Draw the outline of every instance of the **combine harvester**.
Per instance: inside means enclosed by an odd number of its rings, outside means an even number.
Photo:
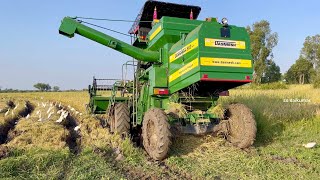
[[[217,135],[223,135],[226,139],[239,148],[246,148],[252,145],[256,136],[256,123],[251,110],[244,105],[238,103],[232,104],[224,111],[216,107],[219,96],[228,96],[228,90],[251,82],[253,71],[253,65],[251,53],[249,36],[245,28],[229,25],[227,19],[223,18],[220,24],[216,18],[207,18],[203,21],[197,20],[201,7],[154,1],[146,1],[129,33],[134,37],[134,41],[131,45],[84,25],[86,23],[78,18],[64,17],[58,33],[73,38],[75,33],[134,58],[132,62],[128,62],[124,65],[135,67],[134,78],[131,82],[124,79],[117,81],[111,86],[104,86],[98,85],[99,79],[94,79],[93,85],[89,86],[90,100],[89,107],[92,114],[108,114],[107,122],[112,132],[118,133],[141,134],[144,148],[153,159],[161,160],[166,157],[170,147],[172,136],[177,133],[182,134],[191,134],[200,135],[210,133]],[[103,87],[112,93],[108,96],[98,96],[97,91]]]

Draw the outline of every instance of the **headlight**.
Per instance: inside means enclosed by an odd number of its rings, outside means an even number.
[[[227,18],[223,18],[221,21],[222,24],[224,25],[228,25],[228,19]]]

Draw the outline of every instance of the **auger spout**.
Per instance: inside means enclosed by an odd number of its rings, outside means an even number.
[[[70,38],[74,37],[75,33],[94,41],[108,47],[132,57],[138,60],[148,62],[156,62],[160,61],[160,56],[159,52],[146,50],[132,46],[124,42],[105,34],[87,26],[86,26],[80,23],[82,22],[69,17],[65,17],[63,20],[59,29],[59,33]]]

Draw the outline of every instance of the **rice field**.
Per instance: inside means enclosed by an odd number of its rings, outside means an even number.
[[[129,139],[122,139],[115,135],[111,135],[100,120],[86,113],[86,107],[89,97],[87,92],[68,92],[0,93],[0,179],[7,179],[318,179],[320,172],[320,136],[320,90],[308,85],[301,86],[291,86],[287,89],[269,90],[258,90],[242,88],[230,91],[230,96],[221,98],[218,102],[223,106],[232,102],[244,103],[251,108],[257,121],[258,131],[256,142],[251,149],[244,151],[234,147],[224,139],[208,135],[202,137],[184,136],[174,139],[168,158],[162,162],[157,162],[150,159],[142,148],[135,147]],[[313,148],[309,149],[303,146],[311,141],[318,144]],[[8,102],[14,102],[9,107]]]

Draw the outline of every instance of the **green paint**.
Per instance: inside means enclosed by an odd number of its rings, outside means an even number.
[[[76,33],[82,36],[97,42],[101,44],[114,49],[135,58],[136,59],[143,61],[150,62],[154,62],[159,61],[159,54],[158,52],[145,50],[132,46],[126,43],[105,34],[91,28],[82,24],[79,22],[69,17],[65,17],[63,20],[61,25],[59,29],[59,33],[66,36],[70,38],[74,37],[74,33]]]
[[[224,26],[215,20],[211,22],[197,20],[193,20],[164,16],[152,29],[148,35],[149,42],[145,45],[137,44],[135,47],[84,25],[80,22],[69,17],[64,18],[58,32],[70,38],[74,37],[75,33],[130,56],[138,60],[151,63],[150,67],[137,73],[138,78],[136,80],[140,82],[138,102],[138,111],[134,114],[137,118],[138,124],[142,123],[144,113],[151,108],[156,107],[164,109],[168,109],[169,97],[173,93],[181,91],[188,92],[187,88],[193,85],[209,85],[208,91],[219,90],[220,86],[227,90],[246,83],[249,76],[252,80],[253,67],[236,67],[238,62],[230,59],[241,59],[248,60],[252,66],[252,60],[250,48],[250,40],[245,28],[231,25],[228,28],[230,32],[230,38],[221,37],[221,30]],[[187,103],[184,97],[180,97],[180,102],[189,104],[198,109],[205,110],[209,108],[219,98],[217,94],[200,96],[195,95],[194,99]],[[95,108],[94,113],[105,113],[110,97],[102,97],[92,96],[90,103]],[[194,113],[189,113],[187,117],[188,122],[196,123],[199,118],[206,118],[213,119],[217,116],[213,114],[204,114],[200,116]],[[233,67],[222,66],[215,64],[211,66],[201,64],[202,57],[211,58],[218,58],[219,61],[212,61],[212,63],[229,64],[234,64]],[[168,88],[170,94],[166,95],[158,95],[154,94],[154,88]],[[223,42],[216,42],[219,47],[215,47],[215,42],[210,46],[206,46],[206,38],[212,39],[216,39]],[[177,75],[174,80],[170,81],[169,77],[179,70],[183,72]],[[183,54],[177,57],[174,61],[170,62],[170,56],[181,53]],[[196,40],[198,40],[197,46],[190,50],[188,45],[192,44]],[[192,68],[186,66],[195,60],[198,65]],[[116,102],[122,101],[126,101],[130,102],[130,99],[123,99],[116,97]],[[245,48],[238,44],[239,41],[245,43]],[[203,81],[202,77],[206,77],[212,81]],[[220,84],[213,81],[218,78]],[[170,121],[175,121],[170,117]],[[182,71],[183,67],[187,70]],[[205,92],[200,93],[205,95]]]
[[[90,102],[89,102],[92,106],[91,112],[95,114],[105,114],[109,104],[110,97],[100,96],[92,96],[94,97],[90,98]],[[127,97],[116,97],[116,101],[119,102],[125,102],[129,100],[129,98]]]

